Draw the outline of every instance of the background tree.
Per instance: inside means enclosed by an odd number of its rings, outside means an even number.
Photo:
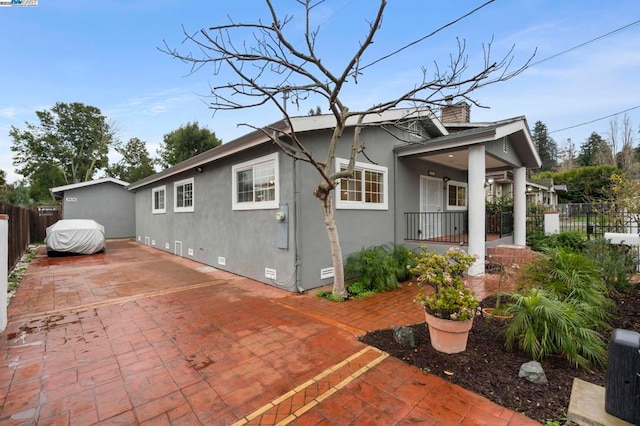
[[[558,171],[562,172],[570,170],[574,168],[577,160],[576,157],[576,148],[571,138],[567,138],[567,142],[565,147],[559,151],[559,158],[560,162]]]
[[[609,165],[602,166],[588,166],[575,168],[564,172],[544,172],[532,177],[532,180],[551,178],[553,179],[554,184],[563,184],[567,186],[567,193],[559,195],[560,201],[564,203],[589,203],[595,200],[609,199],[611,184],[611,176],[619,171],[616,167]]]
[[[113,142],[115,130],[98,108],[80,103],[64,103],[58,102],[49,110],[35,111],[40,124],[25,123],[27,129],[21,130],[12,126],[9,134],[14,141],[11,148],[14,153],[13,160],[19,174],[28,179],[34,199],[51,198],[43,195],[43,189],[60,185],[76,183],[91,180],[96,171],[107,166],[109,149]]]
[[[629,116],[625,114],[622,121],[622,125],[620,127],[619,139],[621,143],[621,148],[616,157],[616,165],[629,177],[636,176],[638,169],[635,159],[635,154],[633,146],[634,142],[633,128]]]
[[[13,205],[24,206],[28,206],[33,204],[33,200],[30,195],[30,189],[24,180],[19,180],[15,182],[6,185],[6,190],[0,197],[1,200]]]
[[[312,12],[323,0],[301,0],[296,3],[302,8],[304,34],[300,34],[298,23],[291,24],[292,15],[279,15],[272,0],[265,0],[269,16],[249,22],[232,21],[193,33],[184,31],[187,44],[195,47],[195,53],[179,51],[165,44],[165,52],[180,60],[192,64],[193,72],[210,64],[212,72],[230,71],[232,77],[224,76],[226,82],[212,87],[210,108],[215,112],[219,111],[247,109],[269,104],[281,112],[288,127],[284,135],[282,129],[241,124],[262,132],[287,155],[312,165],[318,171],[320,182],[313,193],[320,203],[330,244],[334,274],[333,295],[345,296],[343,261],[333,202],[332,192],[341,179],[353,176],[356,155],[363,147],[360,138],[366,116],[379,114],[396,107],[407,106],[414,108],[416,112],[446,105],[447,101],[454,98],[462,99],[473,105],[481,106],[470,96],[476,89],[510,79],[524,70],[527,65],[514,70],[510,68],[513,58],[510,51],[496,62],[491,57],[491,44],[483,45],[485,59],[473,72],[465,54],[466,42],[458,41],[458,52],[451,55],[447,66],[435,65],[432,72],[424,68],[420,76],[394,95],[368,108],[353,110],[343,101],[352,97],[348,92],[355,84],[366,85],[365,72],[368,68],[389,60],[399,52],[417,44],[480,9],[480,7],[432,32],[418,41],[402,45],[392,53],[373,60],[366,53],[379,32],[387,1],[380,0],[374,18],[369,20],[369,28],[346,61],[332,69],[334,49],[327,50],[325,60],[319,43],[320,27],[312,27]],[[286,107],[287,98],[295,106],[307,100],[327,111],[335,123],[327,140],[326,153],[311,152],[299,138]],[[353,123],[353,133],[349,132],[344,141],[350,153],[346,169],[334,170],[335,154],[347,126],[347,120]],[[340,50],[348,52],[346,44]],[[288,143],[282,142],[283,135]]]
[[[613,158],[612,152],[610,147],[606,140],[597,133],[593,132],[580,147],[580,153],[578,156],[578,162],[580,166],[587,166],[610,165],[612,164]]]
[[[167,168],[220,145],[222,142],[206,127],[200,128],[198,122],[193,122],[179,127],[178,129],[164,135],[163,140],[157,152],[159,156],[158,162],[163,168]]]
[[[532,132],[532,137],[538,151],[542,164],[540,170],[543,171],[552,171],[556,169],[557,165],[558,150],[556,143],[548,134],[548,130],[546,125],[540,121],[537,121]]]
[[[107,167],[105,175],[122,180],[126,182],[132,183],[151,175],[155,173],[153,165],[153,161],[150,157],[144,141],[134,137],[129,140],[124,146],[119,145],[114,148],[122,157],[117,163]]]

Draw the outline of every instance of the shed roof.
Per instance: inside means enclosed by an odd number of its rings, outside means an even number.
[[[51,188],[50,187],[50,191],[53,196],[60,195],[66,191],[96,185],[110,182],[116,184],[126,187],[130,184],[129,183],[121,180],[109,177],[99,179],[72,184]]]

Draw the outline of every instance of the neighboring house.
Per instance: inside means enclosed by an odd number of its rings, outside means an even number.
[[[127,188],[136,195],[136,236],[141,243],[292,291],[301,291],[331,283],[333,274],[330,249],[320,204],[312,193],[321,180],[318,172],[310,165],[286,156],[258,130],[132,184]],[[459,104],[443,108],[444,123],[428,110],[400,109],[367,116],[361,138],[367,148],[358,154],[354,178],[342,180],[334,192],[337,222],[343,254],[347,255],[364,247],[392,242],[405,243],[413,247],[425,244],[443,250],[451,245],[437,246],[450,232],[465,233],[464,243],[471,254],[478,254],[478,260],[469,272],[476,275],[484,274],[485,234],[485,175],[488,171],[511,170],[514,176],[515,225],[513,235],[503,242],[525,245],[526,208],[525,195],[526,169],[539,167],[540,163],[525,117],[490,123],[468,123],[468,105]],[[331,115],[292,117],[292,125],[309,151],[324,153],[335,121]],[[336,153],[335,168],[345,167],[349,154],[349,144],[354,128],[351,122]],[[271,124],[285,135],[290,132],[285,120]]]
[[[543,207],[549,210],[556,210],[558,206],[558,193],[562,191],[562,186],[558,185],[554,185],[553,181],[550,177],[546,179],[534,180],[527,182],[527,204]]]
[[[104,178],[95,180],[51,188],[50,191],[54,199],[62,201],[62,219],[92,219],[104,226],[106,238],[127,238],[135,236],[135,196],[126,189],[128,183],[114,178]]]
[[[555,210],[558,205],[558,195],[566,191],[566,185],[554,185],[553,180],[550,178],[535,180],[527,180],[526,185],[526,191],[527,206],[535,205],[546,208],[550,210]],[[486,198],[486,202],[492,202],[504,197],[511,197],[513,192],[513,173],[510,171],[488,173],[486,176],[485,184]]]

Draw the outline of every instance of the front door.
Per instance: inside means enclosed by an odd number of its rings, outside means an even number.
[[[422,239],[430,239],[440,237],[441,235],[443,204],[443,183],[442,179],[426,176],[420,176],[420,211],[421,213],[420,228],[422,235]]]

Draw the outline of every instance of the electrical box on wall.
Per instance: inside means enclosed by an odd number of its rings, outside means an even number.
[[[226,258],[224,257],[218,257],[218,264],[224,266],[226,265]]]
[[[194,250],[192,248],[188,248],[188,254],[189,256],[193,256],[194,254]]]
[[[276,248],[288,250],[288,237],[289,239],[288,231],[289,227],[288,220],[288,204],[282,204],[275,214],[276,226]]]
[[[165,249],[168,250],[170,249],[170,245],[169,243],[165,243]]]
[[[151,243],[152,246],[155,246],[156,244],[155,240],[152,240]]]

